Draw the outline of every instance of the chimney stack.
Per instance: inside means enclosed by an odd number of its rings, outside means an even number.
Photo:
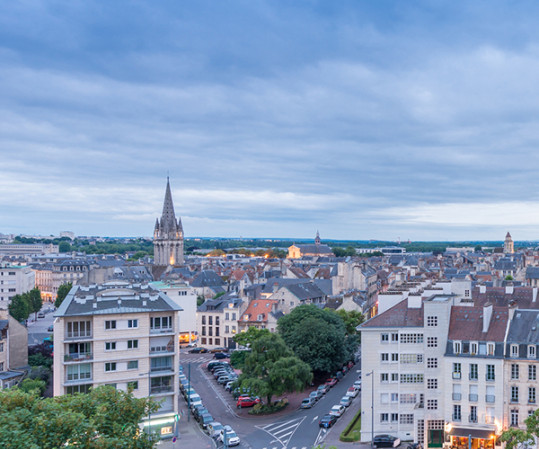
[[[483,308],[483,328],[482,332],[484,333],[488,332],[493,310],[493,306],[492,303],[486,303]]]

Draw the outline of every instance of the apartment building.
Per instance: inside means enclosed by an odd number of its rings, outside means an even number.
[[[135,397],[143,398],[148,397],[161,402],[160,409],[142,424],[159,432],[163,438],[171,437],[177,434],[176,424],[178,407],[179,329],[179,313],[182,309],[166,295],[148,284],[132,284],[122,281],[112,281],[100,285],[74,286],[55,314],[54,333],[54,396],[88,391],[91,387],[110,385],[123,390],[132,390]]]
[[[238,331],[238,322],[245,306],[244,301],[233,293],[228,293],[216,299],[207,300],[197,309],[197,327],[199,335],[199,341],[200,345],[210,348],[220,347],[231,348],[235,348],[234,336]]]
[[[28,368],[28,333],[26,327],[10,316],[7,310],[0,310],[0,389],[8,388],[18,383],[24,376]]]
[[[87,261],[83,259],[65,259],[60,261],[52,263],[48,263],[43,265],[34,265],[33,269],[35,273],[35,284],[40,289],[42,298],[49,301],[54,301],[57,296],[58,288],[63,284],[69,283],[76,284],[88,275],[89,265]]]
[[[32,269],[25,265],[16,265],[8,263],[2,263],[0,266],[0,308],[7,308],[12,297],[18,294],[22,294],[27,292],[34,288],[35,284],[35,275]]]

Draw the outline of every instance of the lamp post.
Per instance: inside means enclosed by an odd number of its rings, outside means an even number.
[[[371,376],[371,449],[373,449],[374,445],[374,370],[372,370],[368,373],[366,373],[366,376]]]

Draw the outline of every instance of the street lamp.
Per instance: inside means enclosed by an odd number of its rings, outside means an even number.
[[[365,375],[367,376],[371,376],[371,449],[373,449],[374,445],[374,370],[371,370],[370,372]]]

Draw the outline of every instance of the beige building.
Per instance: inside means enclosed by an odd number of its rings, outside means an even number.
[[[71,283],[74,285],[83,279],[88,276],[89,265],[85,260],[79,259],[67,259],[62,261],[40,265],[34,265],[33,270],[35,273],[35,285],[40,289],[42,298],[49,301],[54,301],[57,296],[58,289],[62,284]]]
[[[0,265],[0,308],[6,309],[12,297],[18,294],[26,293],[35,287],[35,275],[32,269],[25,265],[16,265],[5,263]]]
[[[238,297],[233,294],[227,294],[217,299],[207,300],[197,309],[197,326],[199,337],[198,341],[201,346],[212,348],[218,347],[235,348],[234,336],[238,331],[238,322],[245,307],[243,300]]]
[[[7,310],[0,310],[0,389],[11,387],[21,380],[28,367],[28,334],[27,329],[8,314]]]
[[[181,308],[163,293],[148,284],[131,284],[121,281],[113,281],[100,285],[74,286],[55,314],[54,333],[54,396],[82,392],[87,392],[90,388],[103,385],[113,385],[116,389],[126,390],[131,389],[135,397],[143,398],[149,397],[161,403],[160,409],[142,424],[147,428],[150,424],[152,431],[160,433],[163,438],[177,435],[179,346],[179,312]]]

